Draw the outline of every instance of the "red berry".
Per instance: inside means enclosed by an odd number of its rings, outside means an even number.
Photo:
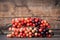
[[[47,26],[47,28],[50,28],[50,26]]]
[[[15,32],[15,35],[18,35],[18,32]]]
[[[18,35],[18,39],[19,38],[22,36]]]
[[[42,23],[44,23],[43,19],[41,22]]]
[[[26,35],[27,34],[23,33],[23,37],[26,37]]]
[[[15,23],[15,26],[19,25],[17,24],[19,23]]]
[[[20,36],[23,36],[23,33],[19,33]]]
[[[28,23],[25,21],[24,19],[24,23]]]
[[[32,23],[28,23],[30,24],[31,27],[32,25]]]
[[[46,23],[44,24],[47,26],[50,24]]]
[[[28,33],[28,31],[23,32],[26,33]]]
[[[49,35],[46,36],[49,38],[53,37],[49,34]]]
[[[33,27],[35,27],[35,24],[33,24]]]
[[[34,29],[35,30],[37,30],[36,26]]]
[[[39,32],[42,32],[42,29],[39,29]]]
[[[13,24],[12,27],[15,27],[17,25]]]
[[[27,23],[27,27],[28,26],[31,24]]]
[[[41,27],[43,27],[42,23],[40,26]]]
[[[32,35],[32,32],[29,32],[29,35]]]
[[[32,36],[33,35],[29,35],[30,39]]]
[[[27,33],[26,36],[27,37],[30,35]]]
[[[12,19],[12,24],[16,23],[15,22],[15,19]]]
[[[41,35],[39,32],[38,34],[39,38]]]
[[[31,22],[28,20],[27,20],[26,19],[27,23]]]
[[[35,22],[38,22],[38,18],[35,18]]]

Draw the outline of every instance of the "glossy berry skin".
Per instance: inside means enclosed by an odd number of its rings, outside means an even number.
[[[28,37],[26,38],[30,37],[28,38],[37,37],[44,37],[42,38],[46,37],[50,38],[51,37],[54,35],[53,31],[49,29],[51,27],[47,21],[39,18],[35,18],[37,17],[33,18],[29,17],[30,18],[18,18],[12,19],[12,27],[9,28],[9,31],[12,31],[11,34],[9,34],[6,36],[10,38],[13,37],[21,38],[25,38]]]

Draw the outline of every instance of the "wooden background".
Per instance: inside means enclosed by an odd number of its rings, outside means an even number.
[[[5,25],[9,23],[11,23],[11,19],[13,18],[20,17],[40,17],[42,19],[46,20],[50,23],[51,27],[51,28],[56,29],[60,29],[60,1],[58,0],[0,0],[0,26]]]

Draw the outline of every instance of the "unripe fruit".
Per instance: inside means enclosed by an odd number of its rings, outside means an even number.
[[[51,31],[53,30],[49,30],[49,33],[53,32]]]
[[[11,31],[12,29],[10,26],[8,30]]]
[[[32,30],[32,27],[29,27],[30,30]]]
[[[36,38],[38,34],[36,32],[35,34]]]
[[[13,36],[10,34],[8,34],[7,37],[10,38]]]
[[[36,32],[34,31],[36,30],[32,30],[32,33]]]

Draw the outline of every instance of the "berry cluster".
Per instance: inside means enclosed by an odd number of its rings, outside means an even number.
[[[12,19],[12,27],[9,28],[9,31],[12,31],[11,34],[7,34],[7,37],[16,37],[20,38],[29,37],[50,37],[48,38],[52,37],[53,33],[52,30],[49,29],[50,27],[49,23],[45,20],[43,20],[39,18],[33,18],[29,17],[31,18],[18,18]]]

